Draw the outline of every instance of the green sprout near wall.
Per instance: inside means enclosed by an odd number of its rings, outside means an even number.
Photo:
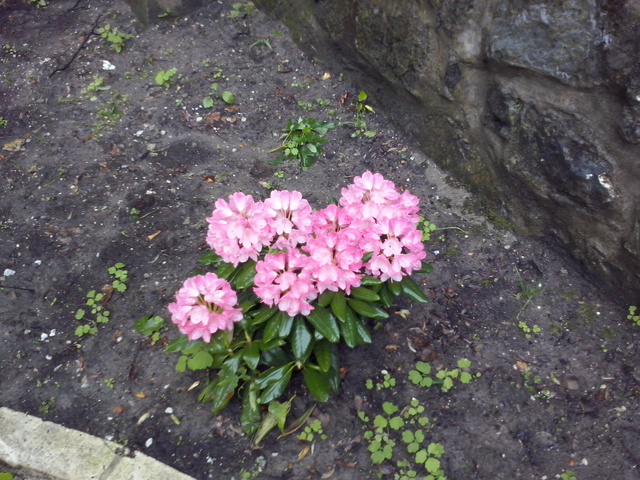
[[[112,27],[108,24],[98,29],[98,33],[102,38],[106,40],[112,50],[119,53],[123,50],[125,46],[126,41],[134,37],[129,34],[119,31],[117,27]]]
[[[282,152],[274,161],[270,162],[273,165],[278,165],[285,160],[298,160],[302,169],[305,170],[314,164],[316,159],[322,154],[323,150],[322,144],[327,142],[325,135],[331,130],[335,128],[334,123],[320,122],[313,118],[304,119],[300,118],[296,122],[289,120],[283,131],[284,133],[280,136],[281,144],[280,146],[270,151],[269,153]]]

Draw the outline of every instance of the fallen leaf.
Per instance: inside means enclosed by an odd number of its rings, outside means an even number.
[[[515,365],[517,370],[521,372],[528,372],[529,370],[528,364],[526,362],[519,360],[517,360]]]
[[[120,148],[114,143],[112,143],[112,147],[109,153],[109,155],[114,156],[121,156],[122,154],[122,152]]]
[[[210,183],[216,183],[216,180],[214,175],[203,175],[202,177],[205,182]]]
[[[195,382],[189,387],[187,391],[189,392],[190,391],[194,389],[199,386],[200,382],[201,381],[197,381]]]
[[[118,405],[112,409],[113,413],[117,415],[121,415],[124,411],[124,407],[122,405]]]
[[[3,150],[12,152],[16,152],[22,150],[26,140],[21,138],[5,144],[4,146],[3,144]]]
[[[224,108],[225,111],[231,113],[237,113],[240,109],[240,107],[236,106],[232,106]]]
[[[140,399],[145,399],[147,397],[145,393],[143,392],[137,392],[133,395],[137,398]]]
[[[303,459],[308,455],[310,451],[310,447],[309,446],[305,446],[300,452],[298,456],[298,460],[302,460]]]
[[[322,75],[321,80],[324,81],[329,80],[331,77],[331,73],[327,72],[326,72]]]

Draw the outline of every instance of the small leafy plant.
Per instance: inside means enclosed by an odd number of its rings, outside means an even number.
[[[250,1],[245,3],[240,3],[240,2],[232,4],[232,9],[227,16],[231,19],[236,19],[243,18],[250,14],[254,11],[255,7],[253,2]]]
[[[633,322],[636,326],[640,326],[640,315],[636,315],[637,306],[630,306],[629,309],[629,313],[627,317],[627,319]]]
[[[367,125],[365,119],[365,114],[370,113],[375,113],[372,107],[365,103],[368,97],[364,91],[360,91],[358,95],[356,105],[356,111],[353,125],[355,129],[351,136],[354,138],[362,135],[368,138],[373,138],[376,134],[375,132],[367,129]]]
[[[313,118],[309,118],[305,120],[301,118],[296,122],[290,119],[285,127],[280,138],[282,145],[270,151],[269,153],[282,152],[275,160],[269,163],[275,165],[279,165],[285,160],[298,160],[302,169],[305,170],[314,164],[317,157],[321,155],[323,151],[322,144],[326,143],[325,135],[331,130],[335,128],[335,124],[331,123],[319,122]]]
[[[362,411],[357,414],[360,420],[367,424],[369,429],[365,431],[363,437],[368,444],[368,449],[373,463],[378,465],[388,462],[394,463],[398,471],[394,476],[394,480],[406,480],[420,478],[424,480],[446,480],[441,464],[440,459],[444,454],[444,447],[438,443],[427,443],[427,432],[432,423],[424,414],[425,408],[417,399],[412,399],[409,405],[400,411],[399,407],[390,402],[384,402],[382,406],[383,414],[377,414],[372,420]],[[404,445],[404,449],[396,448]],[[423,473],[419,473],[419,468]]]
[[[119,53],[125,48],[126,40],[130,40],[133,36],[120,31],[117,27],[112,27],[108,24],[98,29],[98,33],[102,38],[106,40],[112,50]]]
[[[531,327],[525,322],[523,321],[519,321],[518,326],[522,331],[527,339],[531,338],[532,335],[536,335],[540,333],[541,329],[538,325],[534,325]]]
[[[321,422],[317,419],[315,419],[308,425],[307,425],[299,435],[298,438],[301,441],[309,442],[313,442],[316,436],[322,440],[326,440],[328,436],[324,433]]]
[[[380,322],[390,318],[387,311],[399,294],[421,304],[428,300],[409,274],[420,270],[425,253],[417,227],[418,199],[405,190],[401,193],[379,174],[365,173],[342,191],[340,203],[315,212],[299,192],[273,191],[268,199],[258,203],[250,196],[237,192],[226,201],[219,199],[208,223],[207,243],[213,248],[200,261],[214,271],[188,278],[168,308],[182,335],[167,345],[166,352],[180,354],[175,370],[210,370],[215,372],[199,395],[199,400],[211,403],[216,416],[239,393],[242,398],[241,426],[258,442],[270,428],[281,424],[284,406],[276,401],[283,395],[295,373],[299,372],[309,393],[319,402],[324,402],[339,388],[340,374],[336,345],[341,342],[351,348],[372,342],[368,321]],[[386,245],[396,245],[392,257],[387,257]],[[263,405],[271,412],[263,417]]]
[[[134,324],[134,329],[140,333],[150,338],[152,346],[160,340],[161,333],[165,330],[165,321],[162,317],[149,314],[137,320]]]
[[[544,289],[540,288],[535,288],[526,283],[518,270],[516,270],[520,281],[520,292],[513,296],[517,300],[524,300],[524,303],[516,317],[518,319],[524,311],[534,298],[544,292]]]
[[[113,277],[112,283],[100,292],[92,290],[87,293],[85,305],[87,309],[81,308],[76,311],[75,320],[86,322],[76,328],[75,332],[76,336],[81,337],[85,335],[96,335],[98,331],[98,325],[109,323],[110,311],[106,309],[106,305],[110,299],[113,291],[123,292],[126,291],[126,283],[128,279],[127,271],[123,269],[126,266],[122,263],[117,263],[115,266],[108,269],[108,273]]]
[[[559,477],[562,480],[578,480],[578,479],[572,471],[566,470],[568,471],[563,472]]]
[[[98,100],[96,93],[103,91],[109,90],[111,88],[108,86],[104,86],[105,78],[100,76],[94,76],[92,82],[88,86],[81,90],[82,95],[89,98],[89,100],[94,101]]]
[[[374,384],[373,379],[367,379],[365,383],[365,387],[370,390],[375,388],[378,392],[383,389],[393,389],[396,385],[396,379],[392,377],[386,370],[383,374],[384,375],[382,381],[378,382]]]
[[[409,381],[416,385],[427,388],[433,385],[440,385],[443,392],[447,392],[453,388],[456,380],[463,384],[469,384],[474,378],[478,378],[481,374],[477,373],[473,375],[468,371],[471,366],[471,362],[467,359],[460,359],[457,363],[457,368],[451,370],[441,369],[433,375],[431,366],[427,363],[420,361],[416,362],[415,369],[409,370],[408,377]]]
[[[175,76],[177,72],[177,68],[174,67],[168,70],[160,70],[156,75],[155,80],[156,84],[163,87],[167,89],[171,87],[175,82]]]

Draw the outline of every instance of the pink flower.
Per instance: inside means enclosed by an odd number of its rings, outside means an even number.
[[[367,272],[383,281],[390,279],[394,281],[400,281],[403,276],[410,275],[413,271],[421,268],[421,260],[426,257],[421,233],[417,229],[415,223],[405,218],[395,218],[391,219],[383,219],[375,224],[374,230],[378,237],[376,242],[372,236],[367,236],[367,242],[365,246],[374,255],[365,265]]]
[[[285,252],[265,255],[264,260],[256,263],[256,275],[254,279],[254,293],[266,304],[270,306],[276,305],[279,309],[292,317],[298,314],[307,315],[314,309],[309,302],[316,299],[318,292],[310,276],[307,266],[309,262],[309,258],[297,249],[293,248]]]
[[[384,179],[383,175],[376,173],[366,172],[360,177],[355,177],[352,185],[342,189],[342,196],[340,200],[340,205],[344,206],[353,217],[372,218],[378,216],[381,208],[385,205],[392,203],[396,203],[400,195],[397,191],[393,182]]]
[[[312,209],[308,201],[302,198],[302,194],[297,191],[284,191],[272,191],[269,199],[264,200],[266,211],[271,218],[270,225],[273,229],[278,237],[272,246],[273,248],[285,250],[289,248],[294,248],[301,244],[305,244],[311,231],[312,217]]]
[[[167,306],[172,315],[172,320],[183,334],[187,335],[190,340],[202,339],[206,343],[210,342],[212,335],[221,330],[232,330],[235,322],[239,322],[243,318],[242,309],[234,308],[237,302],[237,296],[235,292],[227,281],[219,278],[213,272],[202,275],[195,276],[186,280],[176,296],[176,301]]]
[[[328,232],[320,234],[308,241],[307,245],[303,247],[304,251],[308,252],[312,260],[308,268],[312,277],[315,281],[319,292],[326,290],[336,291],[342,290],[349,294],[351,287],[356,287],[360,285],[361,279],[362,259],[365,252],[358,246],[360,238],[359,232],[354,229],[348,228],[337,232]]]
[[[211,247],[223,260],[236,266],[240,263],[246,262],[250,258],[257,261],[259,253],[265,245],[270,245],[274,235],[274,231],[270,223],[270,218],[265,206],[262,202],[255,202],[251,196],[237,192],[230,196],[228,202],[221,199],[217,200],[211,217],[207,218],[209,225],[206,241]]]

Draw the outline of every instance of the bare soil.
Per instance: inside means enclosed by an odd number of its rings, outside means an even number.
[[[123,1],[51,1],[41,9],[26,1],[0,6],[0,115],[7,125],[0,127],[0,373],[0,404],[101,437],[114,439],[130,450],[144,452],[196,478],[370,479],[394,477],[394,464],[372,465],[357,410],[375,417],[386,400],[402,408],[418,398],[431,421],[426,440],[443,444],[442,466],[449,479],[552,479],[571,469],[578,479],[639,479],[638,331],[626,318],[627,310],[604,297],[564,258],[541,243],[498,229],[478,213],[478,201],[449,181],[380,111],[365,118],[374,138],[352,137],[353,126],[344,124],[329,133],[324,156],[304,173],[297,164],[269,165],[282,128],[290,118],[313,117],[322,121],[353,122],[358,89],[339,71],[327,71],[299,51],[282,25],[257,11],[231,19],[232,0],[218,1],[184,18],[165,17],[143,30]],[[216,418],[197,398],[199,388],[188,389],[206,373],[175,373],[176,356],[165,353],[162,345],[178,335],[171,325],[155,345],[132,328],[135,320],[149,313],[169,318],[166,306],[185,278],[199,268],[197,260],[206,250],[204,221],[217,199],[238,191],[264,198],[270,188],[298,190],[318,209],[340,194],[340,189],[366,170],[378,172],[420,197],[423,215],[439,227],[427,245],[435,274],[416,277],[431,300],[426,306],[401,301],[392,310],[392,319],[375,331],[372,345],[340,350],[344,376],[341,391],[313,412],[328,438],[302,443],[295,434],[279,440],[274,432],[257,448],[240,432],[237,401]],[[107,269],[122,261],[130,275],[127,292],[113,292],[106,305],[112,316],[94,335],[77,336],[75,314],[91,290],[100,290],[111,281]],[[448,392],[414,385],[406,377],[417,361],[428,361],[434,369],[453,369],[460,358],[468,358],[481,377]],[[95,32],[108,24],[133,36],[119,54]],[[292,382],[293,418],[315,403],[299,382]],[[398,381],[394,389],[366,389],[366,379],[381,382],[385,370]],[[178,69],[169,88],[156,85],[157,72]],[[101,89],[83,93],[98,76],[104,79]],[[222,90],[234,93],[234,106],[220,100]],[[394,460],[408,458],[405,448],[398,444]],[[205,96],[217,102],[211,109],[201,107]],[[373,109],[381,92],[368,92]]]

